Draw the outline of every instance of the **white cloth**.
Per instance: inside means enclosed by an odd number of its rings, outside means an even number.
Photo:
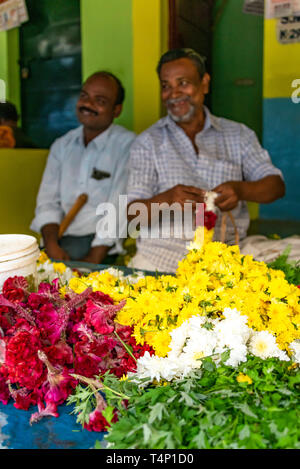
[[[254,259],[258,261],[262,261],[268,263],[273,261],[289,246],[291,249],[288,258],[291,261],[300,259],[300,236],[296,235],[288,237],[283,239],[275,240],[268,239],[266,236],[260,235],[252,235],[247,237],[240,242],[240,252],[245,255],[247,254],[252,255]]]

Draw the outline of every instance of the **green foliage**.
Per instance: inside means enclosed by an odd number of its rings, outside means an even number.
[[[286,280],[291,284],[300,285],[300,261],[288,261],[288,258],[291,248],[287,247],[281,255],[276,259],[272,262],[268,264],[268,268],[269,267],[276,270],[282,270],[285,274]]]
[[[185,378],[155,386],[149,385],[145,389],[130,381],[120,381],[111,375],[104,378],[109,380],[107,385],[121,394],[129,396],[128,407],[124,408],[124,402],[111,393],[105,394],[109,404],[118,408],[119,414],[119,421],[113,424],[105,438],[109,443],[109,448],[124,449],[128,448],[147,449],[279,449],[300,448],[299,407],[299,395],[300,375],[290,362],[283,362],[273,358],[264,360],[249,355],[247,361],[236,369],[223,365],[217,368],[211,358],[204,359],[202,368]],[[248,375],[252,380],[252,384],[238,382],[236,378],[241,373]]]

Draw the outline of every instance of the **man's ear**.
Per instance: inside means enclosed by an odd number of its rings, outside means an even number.
[[[210,79],[210,75],[207,73],[205,73],[202,79],[202,83],[203,93],[206,94],[209,92]]]
[[[119,117],[122,111],[122,106],[123,108],[122,104],[119,104],[115,106],[113,113],[114,118],[115,118]]]

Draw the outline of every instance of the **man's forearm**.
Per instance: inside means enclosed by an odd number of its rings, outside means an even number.
[[[49,244],[56,244],[58,243],[58,239],[59,225],[55,223],[51,223],[44,225],[41,229],[41,231],[43,238],[45,246]]]
[[[239,196],[240,200],[252,202],[263,203],[270,203],[284,196],[285,192],[285,185],[281,177],[276,175],[268,176],[257,181],[243,181],[239,183]]]

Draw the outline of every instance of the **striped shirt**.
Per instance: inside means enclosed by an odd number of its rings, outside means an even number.
[[[128,202],[138,199],[147,199],[163,192],[179,184],[194,186],[209,191],[224,182],[234,180],[256,181],[269,175],[282,175],[281,171],[273,166],[268,152],[262,148],[254,132],[244,125],[227,119],[213,116],[205,106],[205,123],[203,129],[196,135],[195,140],[198,149],[197,153],[190,139],[180,127],[167,115],[137,137],[131,148],[129,164],[129,179],[127,188]],[[144,239],[140,237],[137,241],[138,252],[147,258],[160,271],[170,272],[175,271],[179,260],[183,258],[186,253],[186,239],[173,238],[169,239]],[[232,213],[235,219],[241,240],[245,238],[249,224],[249,215],[246,201],[240,201]],[[234,243],[234,229],[229,223],[227,228],[226,241],[229,245]],[[221,219],[219,215],[216,225],[214,239],[220,240],[220,223]]]

